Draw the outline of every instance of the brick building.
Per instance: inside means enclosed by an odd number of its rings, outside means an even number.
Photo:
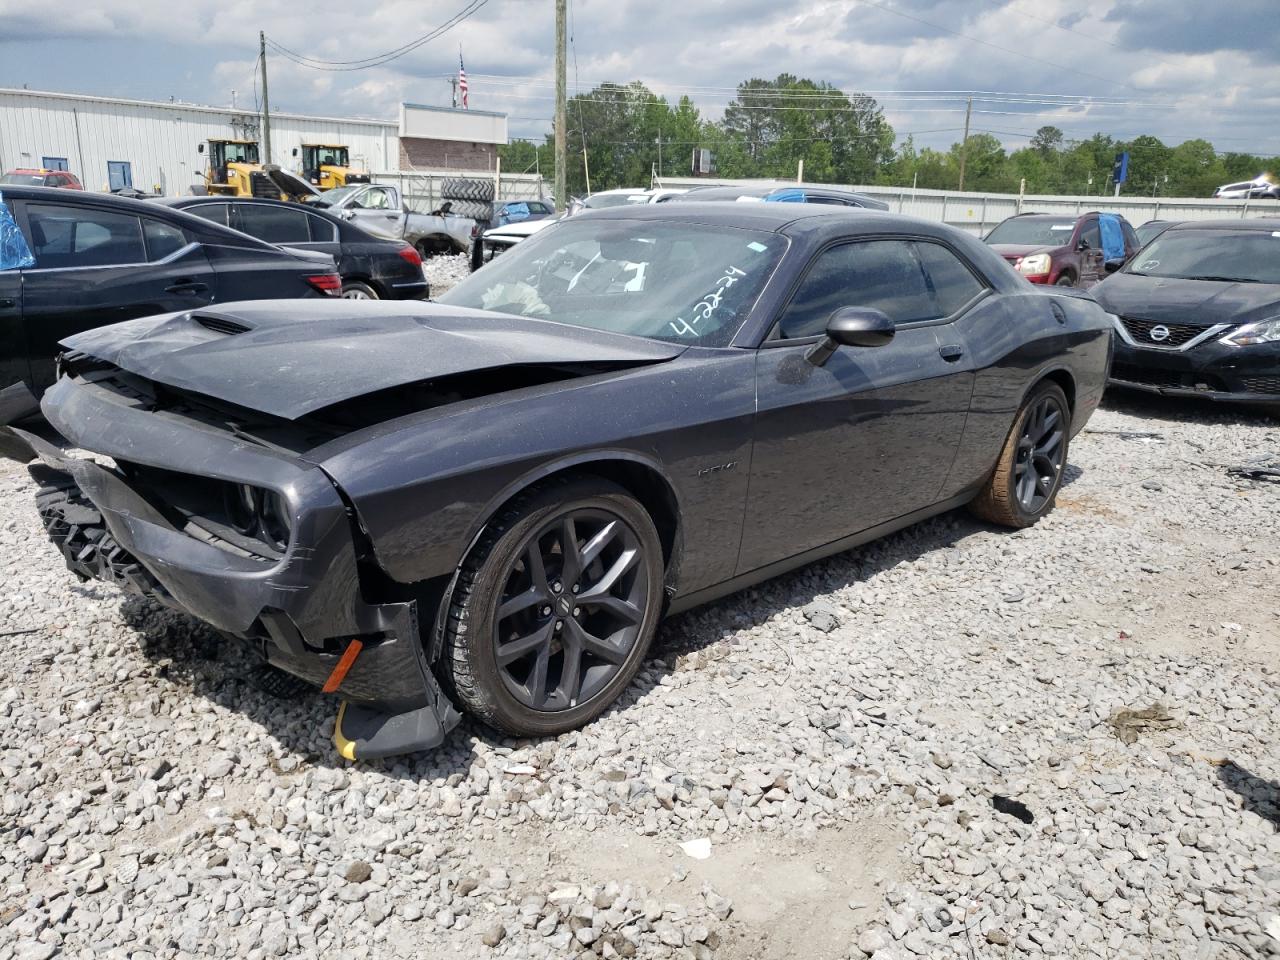
[[[446,169],[492,171],[496,168],[498,146],[508,142],[506,114],[484,111],[403,103],[400,112],[399,163],[401,171],[410,172],[416,169]]]

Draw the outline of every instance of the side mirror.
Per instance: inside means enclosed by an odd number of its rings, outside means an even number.
[[[846,307],[834,312],[828,322],[824,338],[812,347],[806,354],[806,359],[815,366],[822,366],[840,346],[877,347],[888,344],[894,337],[896,331],[893,323],[885,313],[874,308]]]
[[[1087,239],[1082,238],[1078,243],[1076,249],[1081,252],[1089,250],[1091,248],[1089,243]]]
[[[199,143],[197,149],[199,154],[203,154],[205,150],[205,143]]]
[[[294,147],[291,152],[291,155],[295,157],[298,156],[298,148]]]
[[[1113,273],[1121,269],[1124,265],[1124,260],[1109,260],[1104,263],[1104,269],[1107,274]]]

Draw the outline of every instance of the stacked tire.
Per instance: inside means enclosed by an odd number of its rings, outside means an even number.
[[[482,264],[483,248],[480,235],[491,225],[493,212],[494,184],[491,179],[448,178],[442,183],[441,200],[450,202],[452,214],[471,218],[476,221],[477,228],[473,233],[470,255],[470,267],[473,272]]]

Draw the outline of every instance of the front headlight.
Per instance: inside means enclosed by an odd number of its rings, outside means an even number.
[[[1280,342],[1280,316],[1246,325],[1223,338],[1221,342],[1239,346],[1252,345],[1276,342]]]
[[[1018,261],[1015,268],[1019,273],[1025,276],[1040,275],[1049,273],[1051,268],[1051,260],[1049,254],[1036,254],[1025,257]]]
[[[288,547],[291,536],[292,519],[287,502],[283,496],[273,491],[262,490],[260,500],[260,512],[262,533],[270,543],[282,550]]]

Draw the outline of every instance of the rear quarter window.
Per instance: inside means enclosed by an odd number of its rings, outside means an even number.
[[[140,221],[137,216],[89,208],[79,208],[39,203],[26,205],[32,250],[38,268],[46,269],[118,265],[142,263],[147,260]]]

